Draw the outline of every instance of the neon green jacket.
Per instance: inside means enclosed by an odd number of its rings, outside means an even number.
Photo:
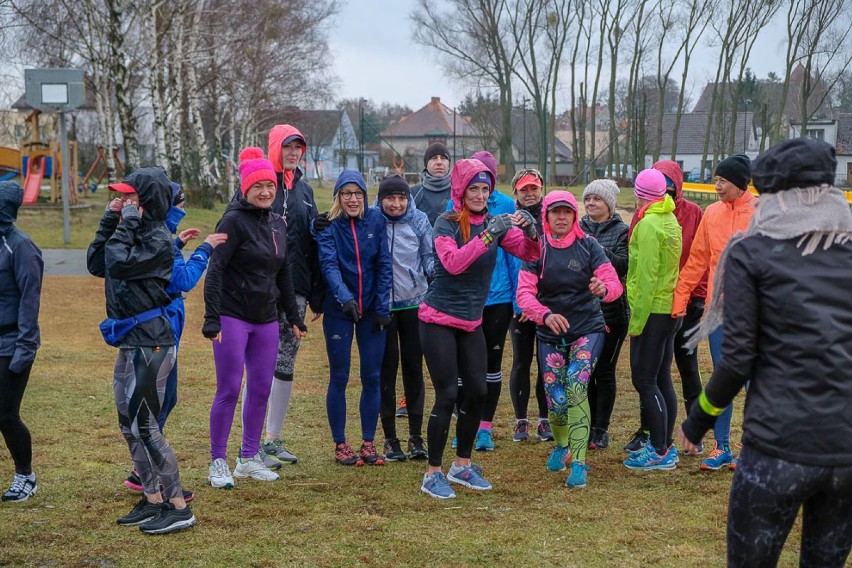
[[[682,231],[674,215],[675,203],[667,194],[664,200],[652,203],[646,210],[644,216],[635,226],[629,242],[629,263],[626,283],[627,295],[631,313],[628,329],[628,335],[638,335],[642,333],[649,315],[653,313],[671,314],[674,291],[677,283],[682,245]]]

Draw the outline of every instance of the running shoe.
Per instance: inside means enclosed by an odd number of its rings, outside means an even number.
[[[554,440],[553,434],[548,420],[544,419],[539,421],[537,428],[536,436],[540,441],[545,442]]]
[[[398,461],[402,462],[406,461],[406,454],[402,451],[400,442],[398,438],[391,439],[385,440],[384,447],[384,451],[387,461]]]
[[[2,496],[2,502],[23,502],[29,499],[29,497],[36,494],[37,490],[37,479],[34,472],[29,475],[30,476],[15,473],[10,488]]]
[[[570,465],[571,472],[565,482],[565,485],[572,488],[581,488],[586,487],[588,480],[588,475],[587,473],[591,468],[583,462],[574,461]]]
[[[208,480],[213,488],[233,488],[234,484],[234,481],[227,463],[224,458],[218,458],[209,466],[208,475]]]
[[[551,471],[560,472],[558,471],[565,471],[567,462],[571,459],[571,450],[569,446],[563,447],[556,443],[551,451],[551,452],[547,461],[547,468]]]
[[[143,488],[141,480],[138,475],[137,471],[134,468],[123,483],[124,486],[133,491],[142,492]]]
[[[233,472],[234,476],[242,478],[251,478],[262,481],[272,481],[279,480],[280,476],[276,473],[270,470],[263,462],[260,451],[250,458],[238,458],[235,464],[235,468]]]
[[[623,450],[628,453],[636,452],[640,450],[649,443],[649,433],[641,429],[636,431],[629,442],[624,446]]]
[[[738,458],[732,458],[732,460],[730,464],[729,463],[729,468],[731,471],[735,471],[737,467]]]
[[[708,457],[701,461],[699,466],[701,470],[710,471],[716,471],[725,466],[730,466],[733,460],[733,456],[730,448],[726,445],[720,447],[718,443],[714,441],[714,448],[711,452]]]
[[[196,496],[196,494],[192,491],[184,489],[185,490],[182,490],[184,502],[188,503],[194,500]]]
[[[637,470],[670,470],[674,469],[678,466],[673,460],[672,452],[667,451],[665,455],[661,456],[657,454],[652,445],[648,444],[634,457],[629,457],[623,463],[627,468]]]
[[[398,407],[396,411],[395,416],[399,418],[408,416],[407,405],[406,397],[402,397],[399,402]]]
[[[456,496],[447,479],[441,471],[437,471],[432,474],[424,474],[423,481],[421,487],[422,492],[439,499],[450,499]]]
[[[593,450],[596,449],[607,449],[609,442],[609,437],[606,429],[593,427],[591,430],[588,448]]]
[[[123,526],[132,526],[139,525],[159,515],[161,510],[160,503],[150,503],[144,495],[129,513],[117,519],[117,524]]]
[[[454,436],[453,440],[452,438],[451,447],[453,449],[457,449],[458,442],[457,437]]]
[[[285,463],[294,464],[298,462],[298,457],[287,450],[283,442],[280,438],[276,438],[276,439],[263,443],[261,447],[262,451],[267,455],[272,456],[280,462]]]
[[[683,451],[684,455],[691,456],[698,456],[703,454],[704,450],[703,443],[698,443],[695,451]]]
[[[411,460],[424,460],[428,459],[428,452],[425,446],[422,436],[413,436],[409,438],[407,447],[408,449],[408,455]]]
[[[335,445],[335,459],[337,463],[342,465],[359,467],[365,464],[362,458],[353,452],[348,442],[343,442]]]
[[[385,457],[377,451],[372,441],[364,441],[361,446],[359,452],[361,458],[366,465],[376,465],[380,466],[385,464]]]
[[[487,429],[479,429],[476,435],[475,442],[475,451],[494,451],[495,447],[493,439],[492,431]]]
[[[679,463],[679,454],[678,450],[674,444],[672,444],[668,449],[667,451],[671,456],[672,461],[675,463]]]
[[[525,441],[529,439],[529,422],[525,419],[521,419],[516,421],[515,428],[514,426],[512,441],[517,442]]]
[[[186,529],[195,525],[197,521],[189,505],[182,509],[178,509],[171,503],[167,502],[163,502],[157,515],[139,526],[140,530],[148,534],[164,534]]]
[[[448,472],[447,479],[451,482],[456,483],[475,490],[482,491],[491,490],[492,486],[482,475],[481,468],[477,469],[473,467],[473,463],[469,466],[457,466],[453,461]]]

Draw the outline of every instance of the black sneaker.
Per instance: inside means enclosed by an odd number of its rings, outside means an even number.
[[[428,459],[428,453],[423,440],[422,436],[413,436],[409,438],[407,446],[410,460],[424,460]]]
[[[384,447],[385,458],[389,461],[398,461],[402,462],[406,461],[406,455],[401,449],[400,440],[396,438],[385,440]]]
[[[15,473],[10,488],[2,496],[2,502],[22,502],[26,500],[37,492],[37,480],[35,474],[26,475]]]
[[[649,441],[649,434],[640,428],[640,429],[636,431],[630,441],[624,446],[623,451],[630,453],[635,452],[646,446]]]
[[[140,530],[148,534],[164,534],[190,528],[196,524],[196,519],[189,504],[183,509],[176,509],[174,505],[168,502],[160,503],[160,509],[157,516],[140,525]]]
[[[128,514],[117,519],[117,524],[124,526],[132,526],[139,525],[154,518],[160,514],[161,508],[159,503],[150,503],[144,496]]]
[[[607,449],[609,442],[608,433],[605,429],[593,427],[590,434],[590,438],[588,446],[589,449]]]

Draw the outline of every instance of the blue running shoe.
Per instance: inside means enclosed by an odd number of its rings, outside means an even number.
[[[475,444],[475,451],[495,451],[495,446],[491,430],[483,429],[479,429],[476,435]]]
[[[673,444],[668,448],[668,453],[672,455],[672,459],[674,463],[679,463],[679,453],[675,445]]]
[[[571,463],[571,473],[565,481],[566,486],[573,488],[582,488],[586,486],[588,481],[587,473],[590,469],[590,467],[584,463],[576,461]]]
[[[447,479],[441,471],[437,471],[432,474],[424,474],[423,481],[421,487],[421,491],[435,498],[442,499],[448,499],[455,498],[456,496]]]
[[[452,438],[451,447],[453,449],[457,449],[458,441],[457,442],[457,437]]]
[[[661,456],[654,451],[649,444],[643,453],[633,458],[629,458],[623,462],[627,468],[637,470],[669,470],[674,469],[678,466],[673,460],[671,452],[667,452],[665,455]]]
[[[462,485],[471,489],[482,491],[491,490],[492,486],[489,482],[482,477],[481,468],[477,469],[471,466],[456,466],[454,461],[448,472],[447,479],[452,482]]]
[[[731,471],[735,471],[737,467],[738,458],[733,458],[730,464],[729,463],[729,468]]]
[[[732,452],[728,446],[719,446],[718,442],[714,442],[714,448],[710,455],[701,462],[699,466],[701,470],[710,471],[716,471],[726,466],[730,466],[733,460]]]
[[[635,459],[641,455],[642,455],[647,451],[654,452],[656,451],[652,444],[651,444],[649,440],[646,444],[639,449],[628,454],[628,459]]]
[[[562,447],[556,444],[553,448],[547,461],[547,468],[552,471],[557,472],[566,470],[566,464],[571,458],[571,450],[569,446]]]

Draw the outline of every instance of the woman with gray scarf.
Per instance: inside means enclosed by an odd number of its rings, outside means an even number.
[[[805,566],[843,566],[852,548],[852,421],[848,410],[852,399],[852,295],[848,292],[852,260],[852,214],[843,192],[832,186],[836,168],[835,148],[816,139],[800,138],[779,143],[753,162],[752,177],[761,196],[747,231],[734,236],[721,255],[714,279],[711,303],[696,334],[690,339],[694,344],[723,324],[722,360],[682,426],[680,438],[683,449],[692,451],[720,414],[749,380],[743,425],[743,448],[731,488],[728,513],[728,566],[775,566],[800,507],[803,511],[800,565]]]

